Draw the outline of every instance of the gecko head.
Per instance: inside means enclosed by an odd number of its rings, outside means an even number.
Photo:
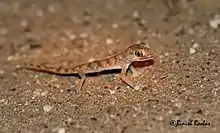
[[[140,44],[135,44],[131,46],[128,52],[129,52],[130,58],[129,60],[132,62],[141,61],[153,60],[154,56],[154,52],[152,50],[149,46],[148,44],[142,43],[138,43]]]

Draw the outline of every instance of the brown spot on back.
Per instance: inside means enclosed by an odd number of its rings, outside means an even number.
[[[116,61],[115,58],[108,58],[106,61],[109,66],[111,66],[115,65]]]
[[[69,68],[65,68],[64,71],[65,72],[67,73],[71,71],[70,70]]]
[[[80,67],[78,66],[74,67],[73,66],[72,70],[75,74],[76,73],[80,70]]]
[[[61,66],[59,67],[57,67],[56,70],[58,72],[60,72],[62,68]]]
[[[41,65],[36,65],[37,68],[41,68]]]
[[[48,66],[48,69],[51,70],[54,68],[52,66]]]
[[[108,66],[107,61],[106,60],[102,60],[98,62],[100,67],[103,68]]]
[[[43,63],[39,65],[41,66],[41,68],[49,69],[47,68],[51,65]]]
[[[82,72],[86,70],[87,70],[87,64],[83,64],[79,66],[79,71],[83,71]]]
[[[124,57],[120,54],[115,57],[117,61],[121,61],[123,58]]]
[[[94,70],[96,70],[99,66],[100,65],[96,62],[90,62],[88,65],[88,67]]]
[[[64,67],[60,66],[60,70],[57,72],[61,73],[65,73],[66,72]]]
[[[72,62],[74,61],[70,60],[66,62],[66,65],[72,65],[74,63]]]
[[[48,66],[48,71],[54,72],[58,72],[55,70],[58,69],[52,66]]]

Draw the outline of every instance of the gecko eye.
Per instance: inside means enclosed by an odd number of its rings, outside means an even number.
[[[144,52],[140,50],[136,51],[135,52],[134,54],[136,55],[134,56],[141,57],[144,55]]]

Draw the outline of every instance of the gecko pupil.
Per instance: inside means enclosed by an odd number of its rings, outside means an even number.
[[[141,51],[135,51],[135,55],[138,57],[139,57],[143,56],[143,52]]]

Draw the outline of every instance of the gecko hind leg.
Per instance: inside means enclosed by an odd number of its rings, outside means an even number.
[[[82,90],[81,89],[85,81],[86,77],[84,73],[79,73],[80,79],[81,77],[80,82],[77,88],[78,90]]]

